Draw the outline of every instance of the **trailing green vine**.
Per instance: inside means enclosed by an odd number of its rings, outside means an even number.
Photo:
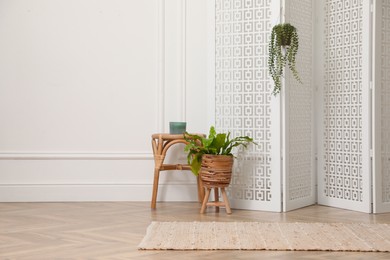
[[[296,69],[296,56],[298,51],[299,45],[299,40],[297,30],[295,27],[288,23],[280,24],[274,26],[271,33],[271,38],[269,44],[269,60],[268,58],[269,71],[273,79],[275,84],[273,92],[274,96],[279,93],[281,88],[281,79],[283,76],[283,71],[285,66],[288,65],[294,77],[298,82],[302,83]]]

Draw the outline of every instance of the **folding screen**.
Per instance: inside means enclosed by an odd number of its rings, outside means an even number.
[[[314,46],[313,29],[313,17],[314,9],[312,0],[286,0],[284,4],[284,12],[285,22],[291,23],[297,28],[299,35],[299,53],[296,60],[297,64],[297,69],[301,78],[302,84],[298,82],[287,69],[282,94],[282,111],[283,119],[282,127],[283,131],[282,135],[283,145],[283,175],[284,197],[283,199],[284,211],[290,210],[309,205],[315,203],[316,197],[316,192],[315,188],[316,180],[315,172],[314,111],[314,88],[313,79],[314,67],[313,50]]]
[[[319,31],[324,32],[322,44],[323,50],[319,49],[324,55],[320,65],[323,65],[323,72],[318,81],[320,86],[319,95],[322,101],[321,107],[318,114],[322,119],[319,126],[319,154],[318,183],[319,187],[318,194],[318,200],[320,204],[367,212],[371,212],[371,189],[370,136],[371,119],[370,110],[370,11],[369,0],[326,0],[320,2],[320,13],[324,15],[320,20]]]
[[[375,213],[386,212],[390,212],[390,1],[386,0],[375,1],[374,44],[374,84],[375,88],[374,95],[374,109],[375,117],[373,118],[374,148],[374,166],[373,170],[374,174],[374,207],[373,209]]]
[[[280,1],[262,0],[249,1],[245,0],[216,0],[215,56],[216,68],[216,127],[221,131],[230,131],[234,136],[247,135],[253,136],[258,145],[241,154],[237,161],[230,190],[230,197],[233,207],[240,208],[270,210],[274,211],[289,210],[314,203],[315,199],[313,123],[312,53],[312,0],[297,1],[289,1],[282,10]],[[281,21],[286,13],[286,19],[293,21],[303,33],[298,65],[304,85],[298,84],[287,72],[284,83],[285,87],[280,95],[272,96],[273,84],[268,72],[268,44],[272,26]],[[282,193],[284,196],[282,208]]]
[[[273,20],[270,0],[257,0],[253,1],[235,0],[216,0],[215,12],[216,18],[215,44],[216,80],[216,126],[219,131],[230,131],[234,136],[243,135],[252,136],[259,145],[252,147],[236,161],[234,174],[229,194],[232,206],[236,208],[257,209],[277,211],[281,210],[280,140],[280,120],[278,115],[280,111],[278,106],[279,98],[272,97],[272,85],[268,75],[267,66],[268,41]]]
[[[286,211],[318,202],[320,204],[365,212],[390,212],[390,21],[390,5],[388,0],[373,1],[367,0],[325,0],[321,1],[307,0],[216,0],[215,13],[216,17],[215,26],[215,69],[216,125],[219,130],[230,131],[235,135],[252,135],[259,144],[240,156],[237,162],[230,191],[233,207],[278,211]],[[300,43],[297,65],[303,84],[298,84],[287,69],[283,81],[282,92],[276,96],[271,95],[273,83],[268,73],[268,42],[272,26],[280,22],[289,22],[298,28]]]

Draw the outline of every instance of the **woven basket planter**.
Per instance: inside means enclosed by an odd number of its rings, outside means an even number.
[[[233,156],[223,155],[211,155],[207,154],[202,156],[202,162],[200,172],[200,177],[202,181],[204,187],[211,188],[216,188],[214,187],[223,188],[229,186],[231,180],[233,161]]]

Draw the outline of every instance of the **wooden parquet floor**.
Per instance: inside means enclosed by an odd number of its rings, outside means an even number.
[[[225,259],[362,259],[390,259],[390,254],[382,253],[332,252],[245,251],[138,251],[137,246],[144,236],[147,228],[151,221],[225,221],[304,222],[352,222],[375,223],[390,223],[390,214],[367,214],[321,206],[312,206],[286,213],[273,213],[257,211],[233,210],[233,215],[227,215],[223,208],[218,214],[212,209],[208,209],[205,215],[199,214],[200,204],[196,203],[157,203],[157,210],[151,210],[149,202],[88,202],[84,203],[0,203],[0,259],[35,259],[39,260],[50,259],[139,259],[143,260],[156,259]]]

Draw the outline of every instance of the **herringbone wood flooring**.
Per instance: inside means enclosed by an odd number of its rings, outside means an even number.
[[[330,252],[297,252],[275,251],[138,251],[137,246],[145,234],[146,229],[151,221],[258,221],[271,222],[275,221],[286,222],[353,222],[376,223],[390,223],[390,214],[383,214],[373,215],[320,206],[312,206],[286,213],[274,213],[255,211],[233,210],[233,215],[227,215],[223,209],[218,214],[211,209],[205,214],[199,214],[200,204],[196,203],[157,203],[157,210],[151,210],[149,202],[98,202],[96,203],[0,203],[0,259],[146,259],[257,259],[390,259],[390,254],[382,253]]]

